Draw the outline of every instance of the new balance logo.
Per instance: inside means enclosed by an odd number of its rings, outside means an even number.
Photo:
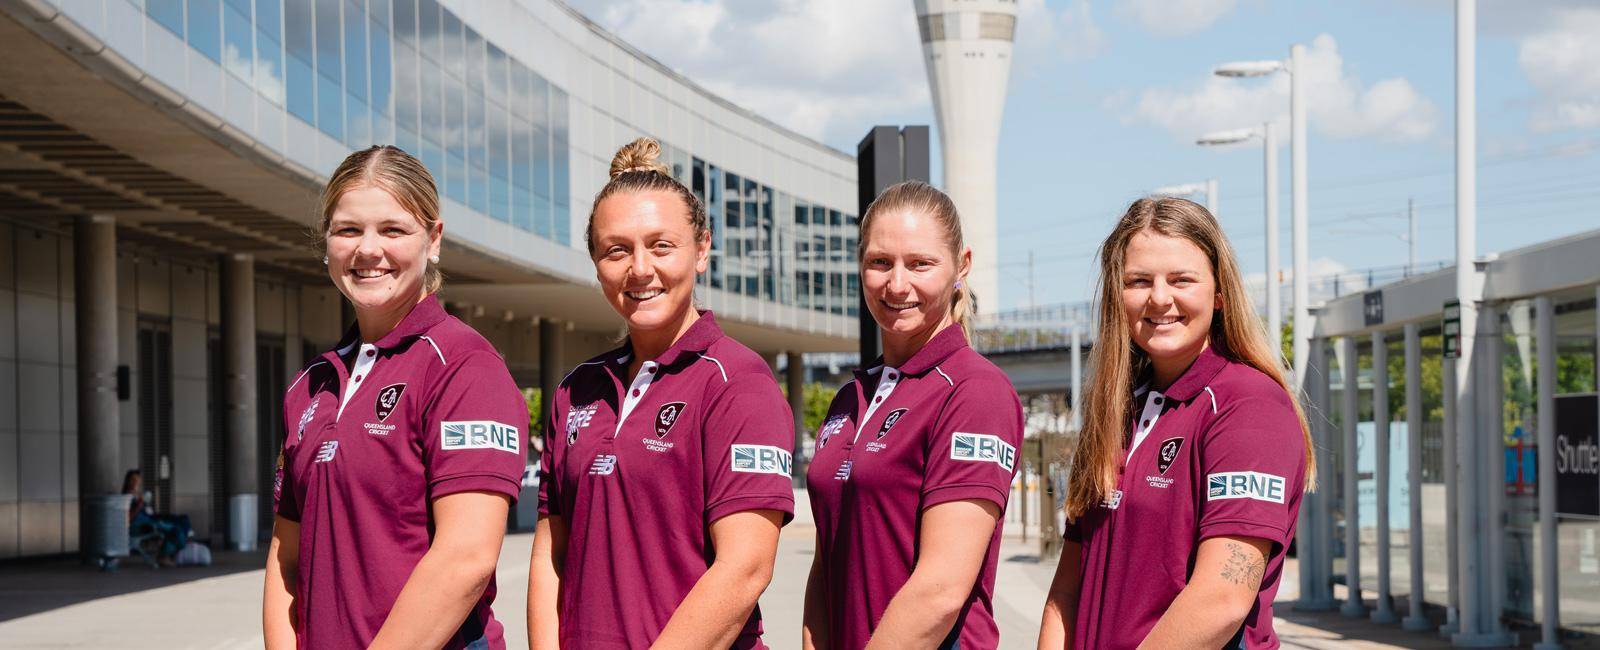
[[[757,445],[741,445],[737,444],[732,447],[731,471],[738,472],[773,474],[787,476],[791,475],[792,454],[788,451],[775,446]]]
[[[606,476],[613,474],[616,468],[617,462],[617,456],[609,454],[603,454],[595,457],[590,466],[588,471],[589,475]]]
[[[1252,471],[1214,473],[1207,476],[1208,494],[1208,501],[1232,499],[1250,499],[1280,504],[1284,504],[1286,482],[1283,477]]]
[[[324,441],[319,448],[313,462],[319,463],[332,461],[335,457],[339,443],[337,440]]]
[[[836,471],[833,478],[836,480],[848,480],[850,476],[853,460],[845,460]]]
[[[441,422],[441,448],[445,450],[492,449],[514,453],[520,453],[520,436],[516,427],[492,421]]]
[[[963,461],[994,462],[1010,473],[1014,469],[1016,451],[1014,447],[994,435],[958,432],[953,435],[950,459]]]

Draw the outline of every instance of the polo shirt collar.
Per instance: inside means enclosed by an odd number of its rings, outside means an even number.
[[[373,346],[385,350],[394,348],[428,332],[432,328],[444,320],[448,315],[434,294],[429,294],[416,304],[408,314],[387,334],[381,337]],[[360,344],[360,335],[359,324],[353,324],[336,348],[337,354],[343,355]]]
[[[902,373],[909,376],[920,376],[947,360],[958,351],[969,346],[964,332],[958,324],[952,324],[929,339],[923,347],[897,369]],[[865,370],[857,371],[869,375],[876,374],[884,365],[883,357],[879,356]]]
[[[1208,345],[1189,367],[1163,394],[1172,399],[1185,402],[1194,398],[1205,388],[1229,362],[1217,352],[1214,345]]]
[[[699,317],[682,336],[677,339],[669,348],[653,361],[662,366],[670,366],[676,363],[685,355],[697,355],[705,352],[719,339],[723,337],[723,332],[717,324],[711,310],[698,310]],[[631,361],[633,352],[631,342],[626,342],[616,350],[613,359],[616,363],[625,364]]]

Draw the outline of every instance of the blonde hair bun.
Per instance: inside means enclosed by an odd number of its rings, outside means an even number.
[[[654,172],[670,176],[670,171],[667,166],[659,161],[661,150],[660,144],[652,138],[642,137],[620,148],[611,161],[609,173],[610,178],[615,179],[628,172]]]

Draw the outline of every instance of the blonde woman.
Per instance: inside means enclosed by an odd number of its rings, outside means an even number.
[[[1174,197],[1134,201],[1100,249],[1099,332],[1091,362],[1095,379],[1086,390],[1084,423],[1065,504],[1068,523],[1062,555],[1044,609],[1038,648],[1230,647],[1271,648],[1280,645],[1272,627],[1272,608],[1286,548],[1293,537],[1302,492],[1314,483],[1311,445],[1304,419],[1249,300],[1234,254],[1213,216],[1198,204]]]
[[[858,256],[865,302],[880,330],[884,353],[839,390],[816,437],[816,453],[808,471],[808,488],[817,529],[817,546],[805,596],[803,643],[806,648],[997,648],[1000,642],[992,602],[1003,514],[1015,472],[1023,420],[1019,398],[1005,374],[969,346],[965,331],[973,300],[964,282],[973,262],[963,242],[959,218],[950,197],[924,183],[908,182],[888,188],[873,202],[862,219]]]
[[[321,225],[328,277],[355,309],[356,323],[336,347],[309,363],[286,390],[283,414],[288,432],[275,478],[276,516],[266,570],[263,616],[266,645],[271,648],[504,648],[503,628],[489,608],[495,597],[494,574],[509,508],[518,496],[528,416],[524,401],[497,351],[474,330],[445,312],[434,294],[440,288],[439,253],[443,230],[434,180],[418,160],[393,146],[376,146],[351,154],[337,167],[321,198]]]

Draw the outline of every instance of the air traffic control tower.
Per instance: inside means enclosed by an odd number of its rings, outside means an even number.
[[[938,124],[942,154],[944,187],[961,213],[964,237],[973,252],[974,264],[968,281],[984,312],[993,312],[998,306],[998,258],[996,214],[997,147],[1012,54],[1018,6],[1017,0],[915,0],[917,18]]]

